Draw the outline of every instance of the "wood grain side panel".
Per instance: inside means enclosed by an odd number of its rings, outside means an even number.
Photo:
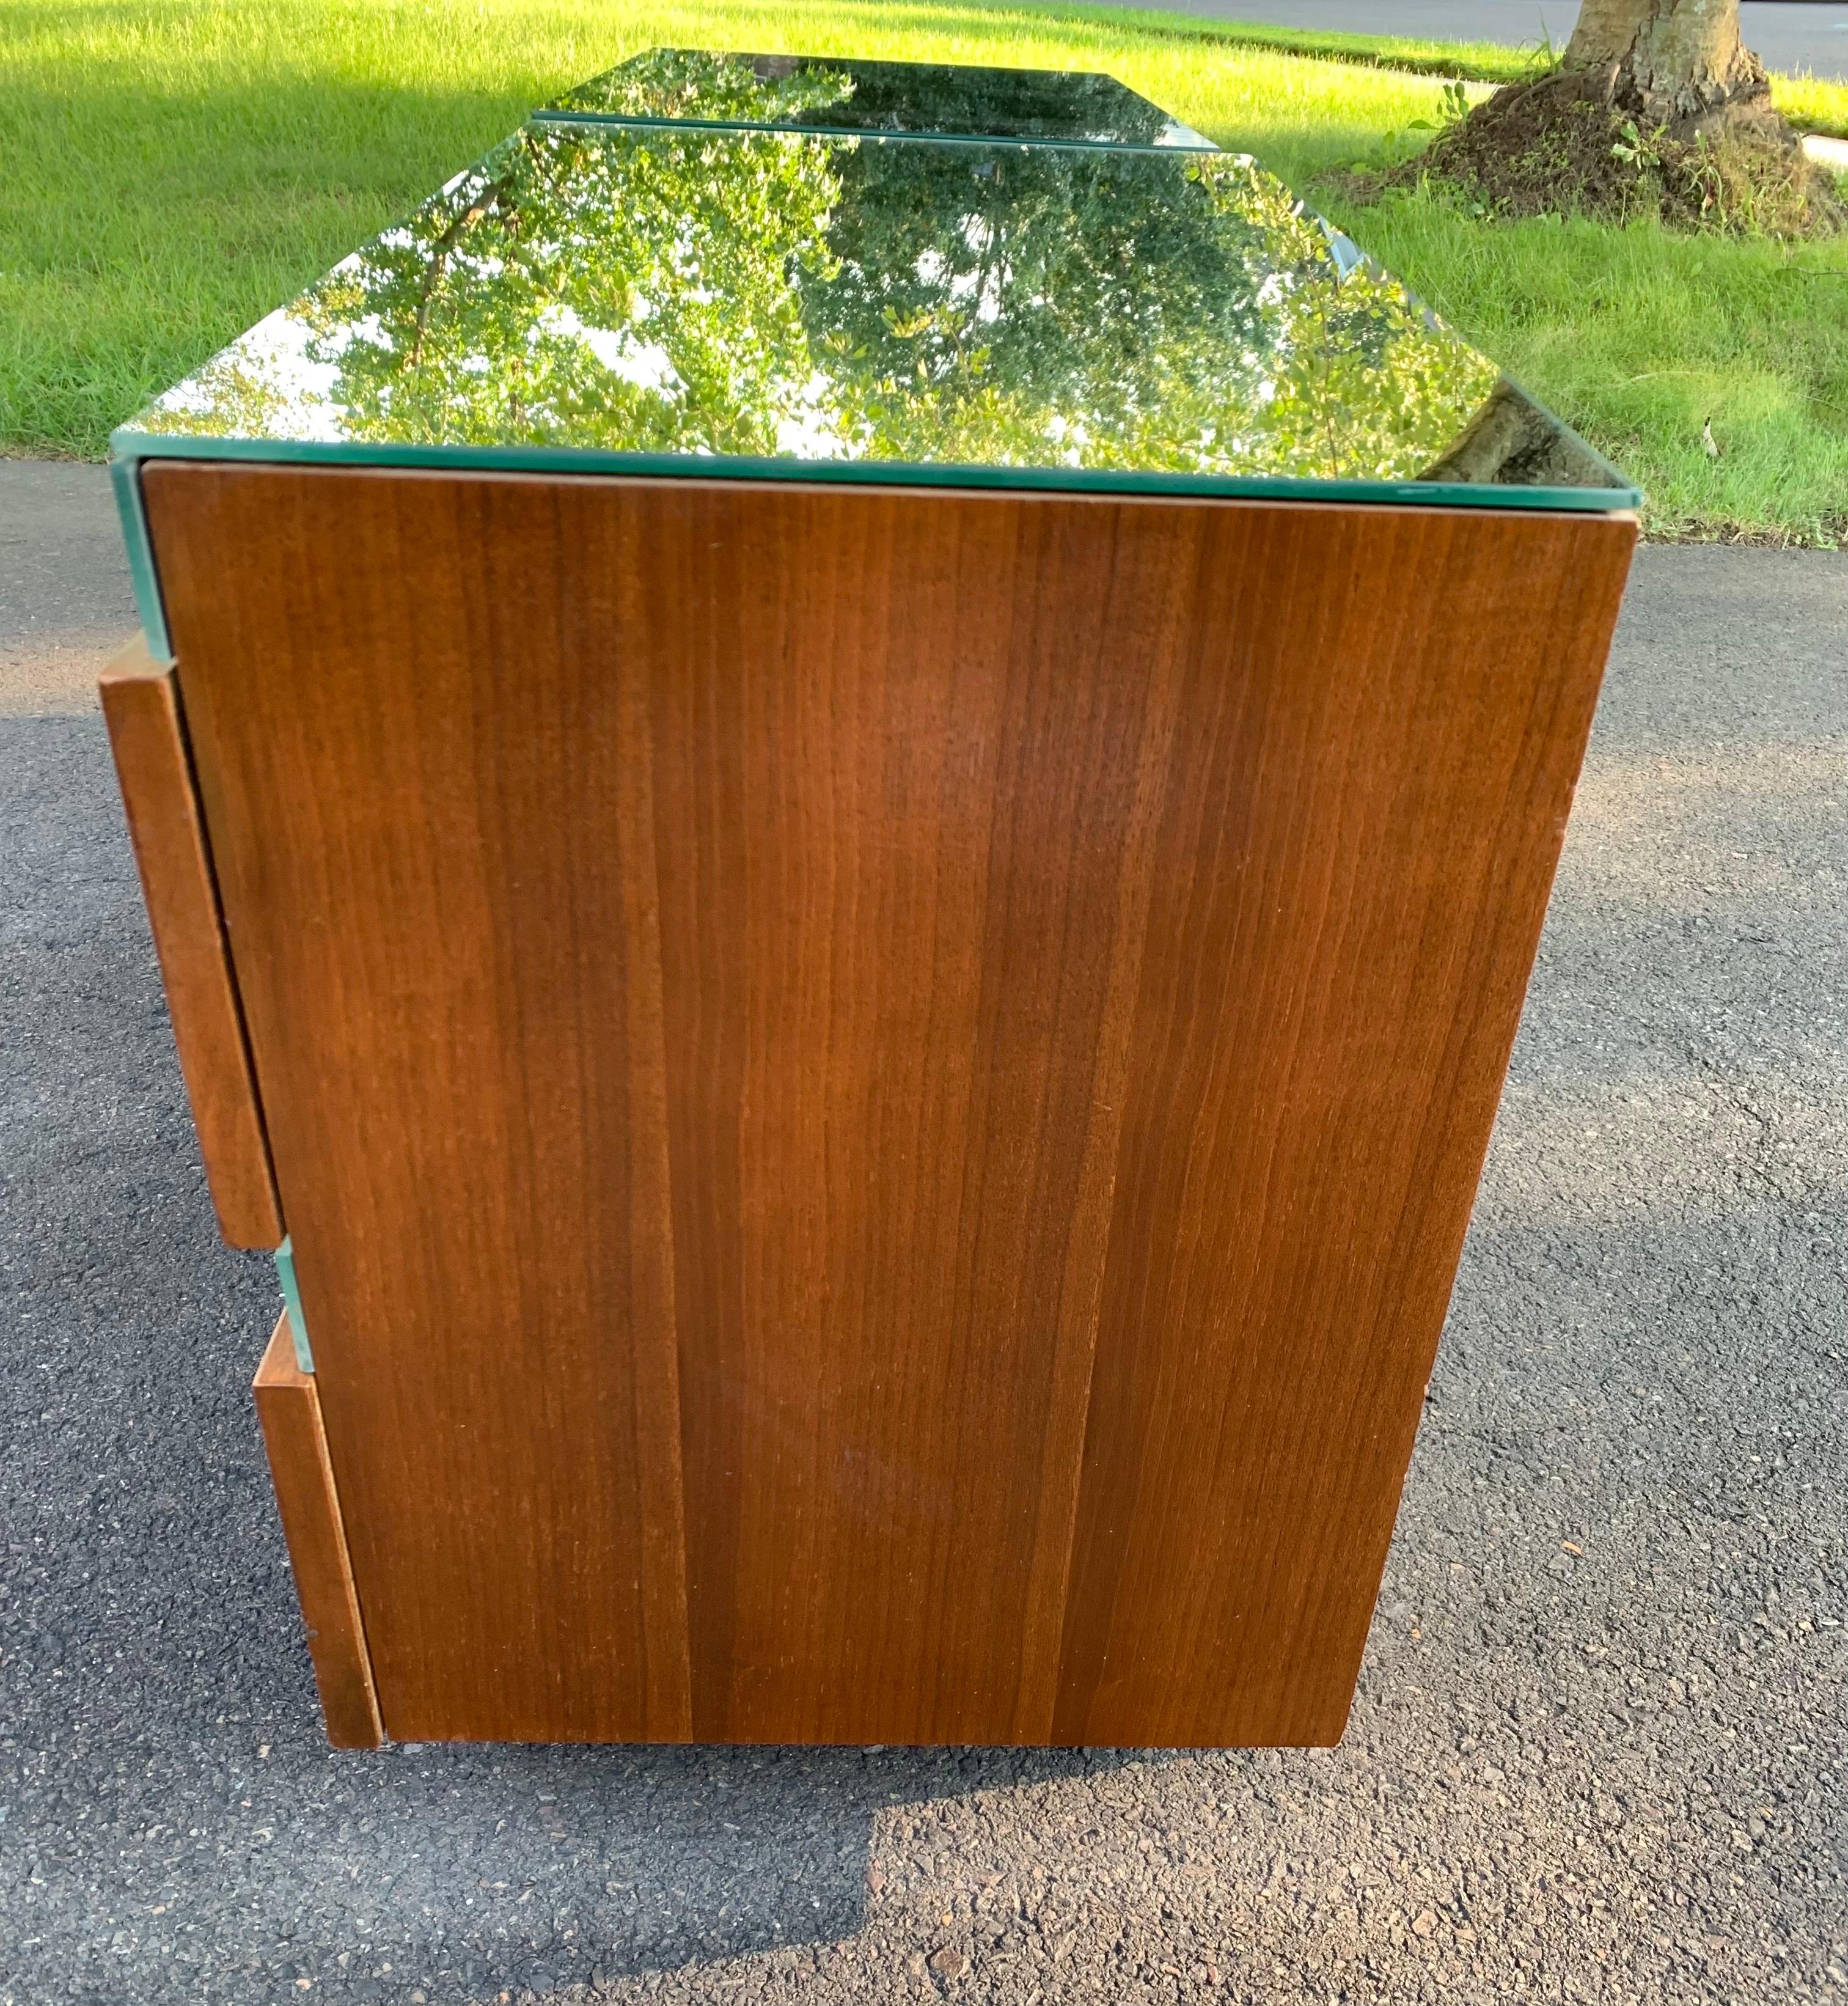
[[[139,637],[115,658],[99,681],[100,697],[206,1174],[223,1237],[235,1248],[274,1248],[283,1234],[233,968],[192,773],[174,672],[153,663]]]
[[[255,952],[245,992],[387,1730],[405,1738],[1205,1742],[1328,1739],[1346,1709],[1628,553],[1628,523],[1449,512],[173,465],[143,477],[228,919]]]
[[[523,485],[517,516],[495,516],[490,490],[383,477],[147,467],[143,487],[176,648],[200,652],[192,731],[228,914],[262,941],[245,991],[253,1040],[273,1092],[270,1129],[384,1723],[393,1739],[677,1740],[691,1732],[659,945],[645,710],[609,660],[615,570],[544,486]]]
[[[654,583],[625,623],[651,672],[665,969],[671,1013],[669,1054],[696,1734],[716,1740],[1043,1740],[1050,1732],[1062,1599],[1149,863],[1131,833],[1171,742],[1178,641],[1202,523],[1190,516],[685,491],[656,493],[634,517],[638,572]]]
[[[1332,1744],[1344,1726],[1413,1440],[1529,972],[1635,532],[1628,520],[1490,517],[1328,511],[1310,526],[1274,515],[1225,544],[1203,576],[1184,699],[1189,751],[1171,770],[1132,1051],[1136,1090],[1125,1121],[1055,1733],[1067,1742]]]
[[[149,468],[146,487],[176,642],[220,670],[195,729],[229,905],[271,943],[248,1005],[264,1068],[280,1081],[272,1129],[387,1726],[400,1737],[1002,1740],[1048,1733],[1142,907],[1194,547],[1192,519],[1108,512],[1072,517],[736,487]],[[650,1667],[675,1664],[682,1711],[650,1698]],[[454,579],[456,593],[407,604],[405,575]]]
[[[286,1312],[276,1327],[252,1384],[330,1744],[337,1747],[375,1747],[383,1738],[356,1591],[350,1571],[340,1504],[327,1454],[314,1378],[299,1371]]]

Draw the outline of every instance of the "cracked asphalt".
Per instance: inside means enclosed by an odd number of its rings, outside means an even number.
[[[1848,1999],[1848,1283],[1843,1231],[1848,1170],[1848,557],[1659,547],[1640,553],[1347,1736],[1336,1751],[1209,1754],[409,1747],[339,1756],[326,1750],[247,1385],[276,1310],[270,1269],[216,1241],[90,678],[132,618],[100,470],[0,463],[0,2006],[629,1999],[700,2001],[1750,2001]]]

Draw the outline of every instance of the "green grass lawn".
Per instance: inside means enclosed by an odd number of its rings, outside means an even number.
[[[1438,76],[1238,42],[1218,23],[1072,5],[920,0],[613,6],[580,0],[238,0],[132,5],[104,0],[8,0],[0,12],[0,124],[12,183],[0,213],[0,442],[12,451],[98,455],[111,426],[467,162],[559,86],[659,42],[1107,69],[1223,143],[1258,153],[1641,481],[1657,530],[1835,542],[1848,537],[1848,240],[1799,248],[1551,221],[1487,225],[1422,196],[1359,206],[1338,191],[1338,169],[1417,143],[1412,121],[1437,115]],[[1431,63],[1433,44],[1399,52]]]

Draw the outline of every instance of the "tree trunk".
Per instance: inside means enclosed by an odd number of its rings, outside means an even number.
[[[1741,114],[1769,112],[1768,82],[1762,65],[1740,39],[1739,0],[1586,0],[1562,60],[1562,70],[1600,79],[1601,94],[1684,137]]]
[[[1739,0],[1586,0],[1558,68],[1503,88],[1439,135],[1425,153],[1386,176],[1409,186],[1427,178],[1479,197],[1483,212],[1510,216],[1579,213],[1623,220],[1650,213],[1672,227],[1709,227],[1796,238],[1834,232],[1848,221],[1842,202],[1772,104],[1763,65],[1741,42]],[[1470,444],[1472,452],[1487,452],[1506,435],[1515,451],[1512,405]]]

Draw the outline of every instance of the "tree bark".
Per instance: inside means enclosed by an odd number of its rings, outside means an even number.
[[[1604,95],[1685,131],[1747,106],[1769,107],[1769,87],[1764,68],[1740,38],[1739,0],[1586,0],[1561,62],[1562,70],[1600,77]]]
[[[1649,213],[1671,227],[1744,231],[1791,239],[1836,232],[1848,219],[1827,177],[1804,155],[1799,139],[1773,105],[1764,67],[1741,40],[1739,0],[1584,0],[1576,28],[1558,68],[1505,87],[1439,135],[1424,155],[1395,171],[1403,185],[1427,177],[1478,195],[1494,213],[1519,216],[1576,213],[1621,220]],[[1457,448],[1467,460],[1502,448],[1520,451],[1512,406],[1485,413],[1480,428]]]

